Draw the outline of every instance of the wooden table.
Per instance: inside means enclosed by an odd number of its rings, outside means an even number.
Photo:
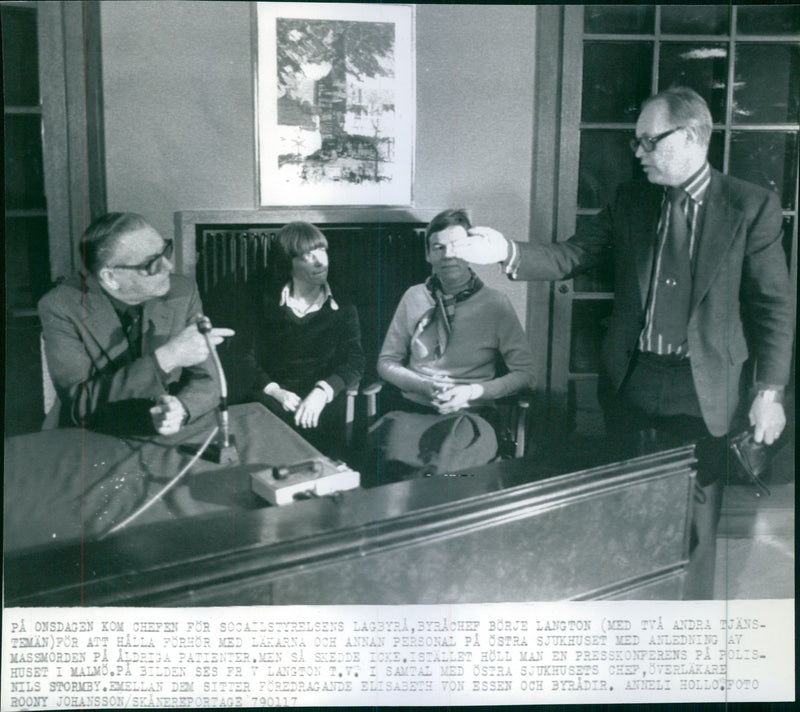
[[[5,554],[6,606],[98,605],[175,606],[294,604],[397,604],[621,598],[680,599],[688,556],[689,519],[695,472],[693,449],[688,447],[539,480],[536,458],[504,461],[459,473],[351,491],[281,507],[248,508],[243,483],[229,487],[218,472],[209,469],[194,486],[193,498],[238,504],[225,510],[151,522],[102,539]]]

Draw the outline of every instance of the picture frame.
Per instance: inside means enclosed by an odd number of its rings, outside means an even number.
[[[415,10],[413,5],[314,3],[269,3],[255,3],[255,102],[257,198],[260,206],[323,205],[412,205],[415,123]]]

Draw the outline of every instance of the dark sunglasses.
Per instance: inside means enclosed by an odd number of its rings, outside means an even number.
[[[173,252],[173,242],[170,238],[164,241],[164,248],[160,253],[150,258],[145,262],[138,265],[115,265],[110,269],[123,269],[139,271],[151,276],[157,274],[161,268],[163,259],[170,259]]]
[[[641,137],[630,140],[629,144],[634,154],[640,146],[645,153],[650,153],[654,151],[659,142],[675,132],[685,127],[679,126],[652,137]]]

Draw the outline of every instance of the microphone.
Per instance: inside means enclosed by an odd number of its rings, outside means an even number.
[[[219,416],[221,442],[211,445],[207,450],[204,457],[220,464],[230,465],[240,463],[233,436],[230,432],[229,425],[227,381],[216,348],[212,342],[210,337],[212,326],[210,319],[204,315],[200,315],[197,321],[198,332],[203,335],[215,366],[220,386],[220,404],[218,412]]]

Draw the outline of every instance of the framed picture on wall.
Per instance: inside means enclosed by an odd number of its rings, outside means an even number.
[[[414,6],[407,4],[255,3],[256,53],[256,128],[258,195],[260,206],[301,205],[411,205],[415,130]]]

